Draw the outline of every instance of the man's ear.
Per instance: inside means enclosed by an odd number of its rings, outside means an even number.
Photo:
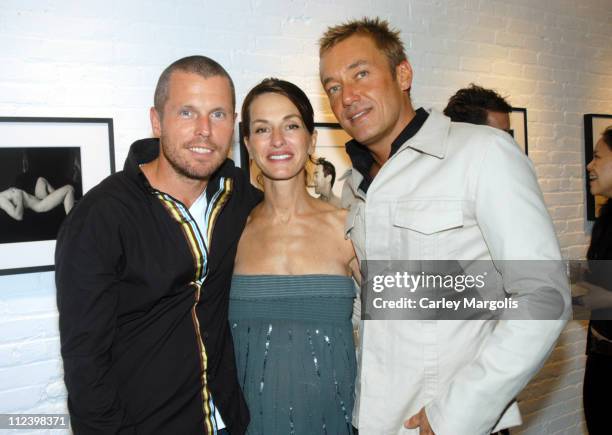
[[[162,130],[161,125],[161,120],[159,115],[155,107],[151,107],[150,110],[150,118],[153,134],[156,137],[161,137]]]
[[[396,77],[397,81],[400,86],[402,91],[406,91],[410,89],[412,84],[413,74],[412,68],[408,60],[403,60],[400,64],[396,66]]]

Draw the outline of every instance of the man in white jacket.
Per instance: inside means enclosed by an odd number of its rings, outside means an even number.
[[[354,244],[359,260],[452,260],[490,263],[506,293],[545,309],[530,320],[429,320],[417,321],[394,320],[362,321],[360,367],[353,423],[362,435],[429,434],[446,435],[484,435],[522,422],[514,398],[543,364],[565,324],[564,320],[537,320],[567,318],[569,293],[561,268],[542,274],[533,267],[520,268],[514,260],[560,261],[558,243],[531,165],[508,134],[492,128],[453,122],[439,112],[413,109],[409,94],[413,74],[397,31],[390,30],[387,23],[378,19],[362,19],[329,28],[320,40],[320,76],[332,109],[341,125],[354,138],[345,146],[354,166],[343,187],[343,205],[350,209],[345,229]]]

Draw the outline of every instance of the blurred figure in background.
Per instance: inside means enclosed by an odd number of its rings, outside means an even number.
[[[587,279],[593,286],[589,287],[590,293],[599,294],[600,308],[593,301],[589,304],[592,311],[592,319],[589,324],[587,339],[587,357],[583,390],[584,409],[588,430],[591,435],[605,434],[610,432],[609,413],[609,395],[612,390],[612,322],[603,319],[612,319],[612,310],[610,306],[610,289],[612,289],[612,272],[607,261],[599,260],[612,260],[612,213],[609,200],[612,196],[612,126],[608,126],[603,133],[595,148],[593,160],[587,166],[590,183],[590,190],[593,195],[601,195],[609,198],[602,208],[593,228],[591,241],[587,254],[589,269]]]
[[[448,116],[455,122],[464,122],[481,125],[486,125],[503,130],[510,133],[510,122],[509,113],[513,110],[509,103],[494,90],[483,88],[472,83],[469,87],[458,90],[450,99],[443,113]]]

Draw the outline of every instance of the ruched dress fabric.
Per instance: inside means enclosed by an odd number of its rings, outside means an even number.
[[[250,435],[309,435],[326,434],[333,435],[352,434],[351,424],[356,366],[351,319],[355,286],[351,278],[333,275],[234,275],[230,295],[229,317],[234,343],[239,380],[252,417],[246,433]]]

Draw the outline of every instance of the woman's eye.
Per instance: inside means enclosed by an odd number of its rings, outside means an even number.
[[[301,127],[297,124],[289,124],[287,127],[288,130],[293,130],[298,129]]]
[[[267,133],[265,132],[267,132],[267,128],[263,127],[257,127],[254,132],[257,134]]]

